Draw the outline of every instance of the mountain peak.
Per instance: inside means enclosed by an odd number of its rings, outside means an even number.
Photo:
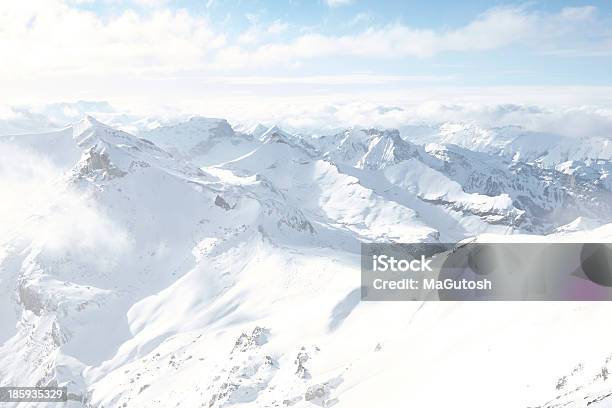
[[[84,119],[82,120],[85,120],[91,123],[95,123],[100,124],[100,123],[94,116],[90,115],[86,115]]]
[[[281,142],[288,142],[291,135],[284,131],[275,124],[262,134],[260,138],[264,143]]]
[[[210,118],[202,116],[193,116],[189,118],[188,123],[194,125],[217,126],[230,126],[226,119],[220,118]]]
[[[106,126],[92,116],[88,115],[82,119],[78,122],[72,125],[73,134],[73,138],[80,144],[85,141],[92,137],[96,132],[96,130],[102,128]]]
[[[249,134],[256,138],[261,138],[261,137],[268,129],[269,128],[265,126],[260,123],[257,123],[257,124],[248,129],[247,132]]]

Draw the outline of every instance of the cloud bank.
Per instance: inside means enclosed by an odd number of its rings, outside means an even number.
[[[89,113],[106,123],[134,134],[161,125],[186,120],[192,116],[224,117],[236,126],[247,127],[259,123],[270,125],[276,124],[292,132],[317,133],[329,133],[355,126],[359,127],[398,128],[413,125],[437,125],[448,122],[460,122],[485,127],[518,126],[531,131],[551,133],[571,137],[600,137],[612,140],[612,106],[602,107],[585,105],[573,106],[556,106],[544,104],[497,103],[485,102],[448,102],[437,100],[422,102],[408,102],[386,98],[389,103],[378,100],[340,100],[333,101],[304,98],[288,99],[273,99],[254,110],[252,100],[242,101],[234,99],[220,105],[215,101],[216,111],[206,104],[201,104],[196,101],[191,104],[152,111],[130,111],[114,107],[105,102],[91,102],[59,103],[44,105],[11,107],[6,105],[2,110],[13,114],[0,116],[0,137],[5,129],[10,128],[13,134],[35,133],[56,129],[78,121]],[[46,168],[42,160],[41,175],[56,174],[52,167]],[[24,162],[33,162],[30,156],[23,156],[30,161],[20,160]],[[39,118],[38,122],[32,122],[31,117]],[[14,157],[20,156],[10,153],[5,153]],[[6,124],[10,117],[10,126]]]
[[[65,188],[62,179],[65,175],[64,170],[57,167],[45,156],[8,142],[0,140],[0,198],[0,232],[0,243],[10,240],[16,235],[36,240],[36,244],[43,245],[51,251],[69,248],[82,248],[115,254],[125,250],[131,246],[129,234],[109,218],[99,206],[83,192]]]
[[[445,53],[486,51],[516,45],[541,53],[595,53],[610,54],[612,50],[612,36],[594,6],[570,7],[547,13],[523,7],[495,7],[484,12],[465,25],[446,29],[415,28],[398,22],[369,27],[350,34],[324,34],[318,31],[301,34],[299,29],[280,37],[290,26],[279,19],[267,25],[253,19],[249,28],[233,39],[213,25],[206,16],[185,10],[172,10],[163,3],[155,3],[148,9],[126,9],[116,15],[104,17],[89,11],[74,7],[62,0],[33,0],[26,2],[11,2],[0,16],[0,50],[6,63],[0,66],[0,75],[5,79],[9,76],[28,78],[83,74],[94,76],[120,75],[164,75],[203,70],[208,72],[284,66],[296,67],[308,61],[326,58],[356,57],[366,59],[398,59],[407,57],[426,58]],[[346,0],[327,1],[331,7],[345,4]]]

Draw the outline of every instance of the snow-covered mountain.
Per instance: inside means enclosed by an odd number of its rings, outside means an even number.
[[[452,144],[474,151],[500,155],[512,160],[537,163],[546,167],[553,167],[557,164],[568,161],[581,161],[599,159],[608,161],[612,160],[612,135],[605,137],[586,134],[580,137],[570,137],[557,134],[531,131],[519,126],[486,127],[471,123],[460,123],[446,122],[438,125],[405,126],[401,128],[402,137],[413,142],[423,144],[429,143]]]
[[[362,169],[371,176],[380,175],[395,186],[415,194],[421,201],[433,203],[468,214],[477,215],[491,223],[498,223],[533,232],[546,232],[560,225],[571,222],[581,215],[609,222],[612,209],[609,204],[612,197],[607,179],[607,162],[601,160],[584,164],[565,163],[554,169],[548,169],[529,162],[513,161],[497,155],[473,151],[451,144],[430,143],[424,146],[416,145],[401,138],[398,132],[393,130],[378,131],[374,129],[364,130],[350,129],[343,133],[315,140],[323,157],[330,161],[348,165],[352,172]]]
[[[232,159],[239,155],[249,153],[255,146],[251,137],[242,133],[236,133],[225,119],[213,119],[198,117],[194,117],[186,122],[159,127],[149,131],[142,132],[141,135],[181,159],[186,160],[198,165],[208,165],[219,164]]]
[[[599,157],[547,166],[488,147],[496,142],[469,146],[455,139],[420,142],[392,129],[352,129],[326,136],[293,135],[277,127],[235,130],[223,119],[196,118],[133,135],[87,118],[67,128],[42,134],[1,137],[0,143],[49,160],[61,173],[32,212],[0,239],[0,384],[68,385],[71,406],[107,407],[230,406],[282,407],[439,406],[608,406],[612,385],[608,379],[612,332],[601,325],[611,311],[606,303],[587,304],[360,302],[360,242],[452,242],[471,237],[527,240],[525,233],[553,233],[539,240],[610,240],[612,216],[607,162]]]

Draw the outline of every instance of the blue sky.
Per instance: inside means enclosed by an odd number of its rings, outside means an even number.
[[[519,10],[520,15],[550,20],[567,10],[591,10],[581,19],[568,21],[548,29],[553,32],[565,25],[577,25],[575,30],[552,39],[547,39],[542,47],[537,46],[538,38],[508,44],[502,43],[484,50],[453,50],[440,52],[426,57],[410,55],[389,58],[344,56],[336,58],[301,60],[298,67],[266,67],[259,72],[277,75],[336,75],[352,73],[367,73],[387,75],[439,76],[445,82],[464,85],[608,85],[612,83],[612,3],[608,1],[575,2],[571,1],[509,2],[475,0],[453,1],[383,1],[361,0],[327,2],[323,0],[314,1],[298,0],[283,1],[245,0],[202,0],[146,1],[131,2],[93,2],[78,5],[110,18],[133,8],[144,14],[161,7],[177,11],[186,10],[192,15],[205,17],[214,30],[225,35],[229,42],[239,41],[242,35],[255,27],[264,30],[276,24],[281,31],[273,39],[270,35],[266,40],[272,42],[290,42],[301,35],[315,33],[331,37],[358,35],[366,30],[379,29],[395,25],[421,30],[432,30],[439,33],[464,28],[492,10]]]
[[[26,99],[71,97],[116,99],[125,97],[191,99],[202,96],[237,95],[254,97],[338,94],[366,97],[371,93],[390,92],[401,94],[426,90],[466,87],[482,90],[506,87],[540,87],[550,87],[558,92],[573,87],[606,87],[612,85],[612,6],[610,1],[549,1],[509,2],[473,0],[452,1],[292,0],[32,0],[1,5],[0,52],[12,63],[0,66],[0,84],[5,90],[5,97]]]
[[[280,18],[298,26],[317,26],[321,32],[331,35],[355,34],[362,30],[396,23],[420,29],[446,30],[464,27],[480,15],[495,7],[524,7],[527,13],[557,13],[565,7],[576,7],[595,6],[603,21],[607,21],[612,32],[612,23],[609,19],[612,2],[579,2],[553,1],[528,4],[524,2],[467,1],[356,1],[345,6],[329,7],[323,2],[296,1],[294,5],[289,6],[287,2],[277,1],[273,2],[275,6],[262,7],[262,19],[274,20]],[[391,63],[387,61],[352,61],[357,68],[370,71],[399,74],[403,73],[445,75],[456,77],[453,82],[470,85],[511,84],[612,84],[612,59],[609,54],[605,57],[566,57],[543,55],[523,44],[484,51],[442,53],[429,58],[406,57]],[[235,15],[229,2],[219,2],[218,9],[212,6],[211,15]],[[248,5],[255,14],[262,2],[239,2]],[[236,25],[244,27],[244,23],[238,14]],[[338,71],[345,69],[345,64],[339,63]]]

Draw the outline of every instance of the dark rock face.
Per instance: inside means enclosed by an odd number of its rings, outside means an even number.
[[[216,206],[223,208],[223,209],[228,211],[232,209],[233,207],[226,201],[221,196],[217,195],[214,202]]]

